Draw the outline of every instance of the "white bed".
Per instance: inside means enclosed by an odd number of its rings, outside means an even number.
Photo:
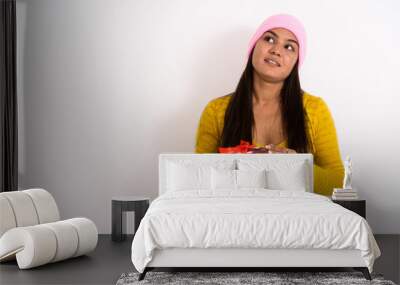
[[[137,270],[142,273],[139,279],[143,279],[146,271],[159,267],[353,267],[361,270],[369,280],[374,261],[379,256],[380,252],[367,222],[360,216],[332,202],[329,198],[313,193],[313,158],[311,154],[221,154],[165,153],[159,155],[159,197],[152,202],[135,235],[132,245],[132,261]],[[245,173],[252,173],[265,168],[269,171],[266,187],[220,187],[216,189],[215,179],[219,179],[215,173],[209,177],[204,172],[210,166],[221,170],[222,174],[239,168],[234,181],[246,186],[253,186],[257,177],[246,180]],[[172,165],[201,167],[202,171],[191,177],[191,173],[181,172],[187,179],[174,184],[178,179],[176,169],[172,170]],[[196,178],[198,183],[192,188],[184,188]],[[202,183],[210,179],[214,181],[210,185]],[[228,182],[220,181],[221,186]]]

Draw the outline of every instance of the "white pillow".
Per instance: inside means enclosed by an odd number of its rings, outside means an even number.
[[[262,170],[236,170],[237,178],[237,187],[240,188],[267,188],[267,177],[266,173],[267,173],[265,169],[260,169]]]
[[[211,167],[207,166],[183,165],[170,162],[168,166],[167,191],[180,191],[198,189],[211,189]]]
[[[268,188],[275,190],[283,190],[302,191],[306,192],[308,187],[306,167],[302,166],[297,166],[299,167],[288,169],[282,170],[274,169],[267,171]]]
[[[238,190],[242,188],[266,188],[267,184],[267,178],[265,169],[259,170],[238,170],[222,169],[218,169],[212,168],[211,173],[212,173],[211,178],[212,184],[211,188],[214,190],[220,190],[225,189]]]
[[[267,188],[275,190],[307,191],[307,189],[311,189],[310,184],[308,177],[309,173],[308,164],[306,161],[302,160],[297,161],[289,160],[278,159],[274,160],[264,160],[260,159],[248,160],[242,160],[238,159],[238,168],[241,170],[257,170],[266,169],[267,173]]]
[[[211,159],[203,158],[201,159],[185,158],[183,159],[175,159],[166,161],[166,191],[181,191],[185,190],[202,189],[211,190],[211,167],[218,169],[235,169],[236,165],[236,159],[228,159],[224,158],[218,159]]]
[[[231,189],[236,190],[236,170],[230,169],[217,169],[213,167],[211,171],[211,181],[212,186],[210,187],[214,190],[223,189]]]

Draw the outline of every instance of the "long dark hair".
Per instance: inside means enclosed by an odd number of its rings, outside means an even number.
[[[220,142],[220,147],[226,147],[238,145],[242,139],[252,143],[252,131],[255,124],[253,112],[253,77],[252,52],[249,56],[247,64],[235,91],[232,95],[226,110],[223,129]],[[286,136],[288,148],[296,150],[296,152],[301,153],[309,152],[309,143],[305,128],[305,112],[303,106],[303,95],[304,91],[301,89],[298,72],[298,60],[289,75],[285,80],[280,95],[281,99],[280,101],[282,113],[282,119],[283,131]]]

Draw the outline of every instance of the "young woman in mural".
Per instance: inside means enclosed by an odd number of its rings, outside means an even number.
[[[333,187],[342,187],[344,169],[340,154],[334,121],[327,105],[322,98],[312,95],[301,89],[298,72],[304,60],[306,49],[306,34],[303,26],[297,18],[286,14],[279,14],[267,18],[256,31],[249,43],[248,52],[248,60],[244,71],[234,92],[211,100],[204,109],[201,115],[196,136],[195,153],[217,153],[220,147],[231,147],[239,145],[242,140],[264,149],[269,153],[312,153],[314,157],[314,192],[325,195],[331,195]]]

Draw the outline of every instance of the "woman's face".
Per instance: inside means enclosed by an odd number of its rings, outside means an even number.
[[[297,40],[294,34],[289,30],[282,28],[274,28],[264,33],[256,43],[253,52],[252,63],[256,73],[263,79],[270,82],[280,82],[285,80],[292,70],[298,58],[298,50],[299,48]]]

